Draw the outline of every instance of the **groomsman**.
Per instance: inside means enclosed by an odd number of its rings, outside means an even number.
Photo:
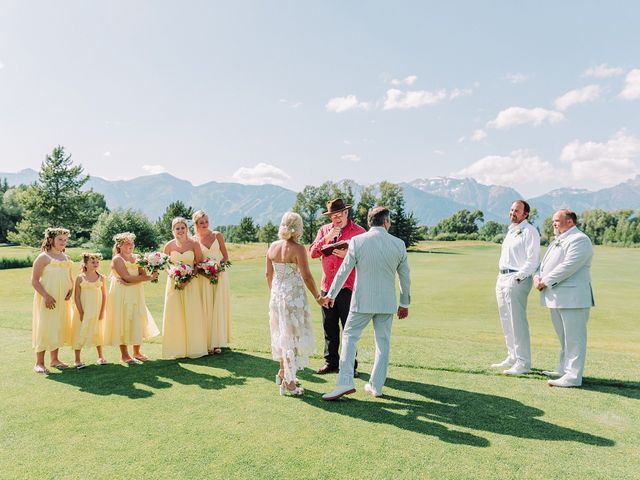
[[[528,222],[530,207],[525,200],[516,200],[511,206],[509,214],[511,222],[502,245],[499,263],[499,273],[496,284],[496,294],[499,314],[507,348],[507,357],[501,362],[493,364],[492,368],[506,368],[503,373],[509,375],[525,374],[530,372],[531,366],[531,354],[529,330],[526,312],[528,296],[532,287],[532,275],[538,269],[540,254],[540,237],[536,228]]]
[[[353,377],[350,373],[353,369],[357,344],[364,328],[372,321],[375,335],[375,359],[369,383],[365,384],[364,391],[374,397],[380,397],[386,379],[389,355],[391,328],[394,312],[400,320],[408,316],[410,299],[410,275],[405,245],[402,240],[387,233],[391,224],[389,210],[383,206],[370,209],[368,216],[369,231],[353,238],[349,244],[347,255],[336,275],[323,302],[328,305],[333,304],[342,286],[354,268],[358,272],[348,318],[342,335],[342,347],[337,384],[333,391],[323,395],[321,399],[330,401],[355,392]],[[400,292],[400,306],[396,307],[396,288],[395,284],[396,272],[399,278]]]
[[[541,264],[539,273],[534,280],[535,286],[541,293],[541,303],[550,309],[552,323],[560,341],[561,347],[559,365],[556,371],[542,371],[546,376],[559,378],[547,380],[550,386],[565,387],[576,387],[581,385],[586,353],[587,333],[586,329],[591,307],[595,305],[591,285],[590,270],[593,253],[590,239],[576,227],[577,217],[575,213],[562,208],[553,215],[553,225],[556,236],[549,246]]]
[[[322,266],[321,295],[325,296],[343,261],[347,251],[346,249],[334,249],[330,255],[323,255],[322,248],[340,241],[349,241],[355,236],[366,232],[363,228],[349,219],[349,210],[352,205],[347,204],[341,199],[335,199],[327,202],[327,211],[322,214],[331,218],[331,222],[321,227],[318,232],[315,240],[308,249],[312,258],[321,258]],[[321,375],[337,372],[339,367],[340,325],[343,330],[348,316],[356,274],[354,270],[347,278],[337,295],[333,306],[322,308],[323,325],[325,342],[324,355],[324,365],[315,372]],[[358,377],[356,360],[352,373],[354,377]]]

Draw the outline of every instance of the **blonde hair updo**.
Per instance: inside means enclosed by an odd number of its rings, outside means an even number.
[[[192,216],[193,228],[194,233],[198,232],[197,231],[197,223],[201,218],[208,217],[207,213],[203,210],[196,210],[198,211],[194,212]]]
[[[283,240],[287,240],[291,239],[297,241],[302,236],[303,230],[303,222],[301,217],[299,214],[292,212],[287,212],[283,215],[278,232],[278,237]]]

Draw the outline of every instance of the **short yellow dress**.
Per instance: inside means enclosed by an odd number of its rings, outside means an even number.
[[[111,273],[109,290],[107,296],[107,303],[104,330],[104,345],[116,346],[123,345],[141,345],[143,340],[158,336],[160,332],[156,325],[154,320],[145,303],[144,286],[143,282],[127,285],[120,282],[118,273],[112,269]],[[138,265],[134,262],[125,261],[125,265],[129,274],[138,275]]]
[[[99,317],[102,305],[102,287],[104,279],[101,275],[96,281],[91,282],[84,278],[80,285],[80,299],[82,307],[84,313],[82,322],[77,305],[74,309],[74,313],[71,326],[71,345],[74,350],[80,350],[85,347],[102,346],[104,341],[103,336],[104,332]]]
[[[32,344],[36,352],[55,350],[69,343],[70,326],[72,315],[72,302],[64,299],[73,286],[70,276],[72,265],[72,261],[68,259],[61,261],[49,256],[50,263],[44,267],[40,281],[46,292],[56,300],[55,309],[46,309],[45,298],[35,291],[32,312]]]
[[[181,290],[175,289],[172,278],[168,276],[166,285],[163,320],[163,331],[162,354],[163,358],[197,358],[208,354],[205,330],[203,303],[199,285],[193,280]],[[195,254],[192,250],[182,253],[173,250],[170,255],[170,260],[172,264],[183,263],[193,267]]]
[[[196,281],[201,291],[203,302],[207,343],[208,350],[210,351],[217,347],[225,347],[229,344],[231,333],[231,317],[229,276],[228,272],[222,272],[219,276],[217,284],[212,284],[206,277],[202,276],[198,277]],[[217,237],[209,248],[201,244],[201,246],[204,258],[210,259],[218,262],[222,260],[222,256]]]

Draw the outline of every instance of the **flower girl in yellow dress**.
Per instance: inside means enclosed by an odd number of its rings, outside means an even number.
[[[149,275],[137,263],[137,258],[133,253],[135,245],[135,234],[128,232],[124,232],[114,236],[113,258],[111,264],[111,275],[107,301],[106,319],[104,327],[104,345],[120,346],[121,360],[126,364],[136,364],[149,359],[141,351],[141,345],[143,340],[159,335],[159,331],[145,303],[144,289],[143,282],[157,278],[158,274]],[[133,345],[133,357],[129,355],[128,345]]]
[[[163,319],[163,333],[162,354],[164,358],[179,358],[183,357],[196,358],[207,355],[207,343],[205,330],[204,311],[200,290],[195,282],[188,280],[188,275],[184,275],[185,280],[181,283],[174,275],[172,278],[172,272],[179,273],[178,265],[184,264],[193,269],[196,264],[202,261],[202,252],[198,242],[189,237],[186,218],[178,217],[172,220],[172,231],[174,239],[166,244],[164,251],[170,258],[170,265],[165,292],[165,297]]]
[[[74,294],[76,309],[75,307],[71,330],[71,344],[75,353],[75,365],[78,370],[86,366],[81,360],[81,348],[95,345],[98,355],[98,365],[107,364],[102,352],[103,334],[102,322],[104,318],[106,303],[106,288],[104,278],[98,271],[102,256],[98,253],[90,253],[84,252],[81,258],[81,272],[76,279]]]
[[[35,290],[32,314],[32,340],[36,355],[35,372],[41,374],[49,374],[44,363],[45,350],[50,352],[51,366],[60,369],[67,369],[68,365],[60,361],[58,355],[60,347],[64,345],[68,335],[70,324],[72,308],[70,300],[73,290],[73,281],[71,271],[72,261],[64,254],[69,234],[69,230],[62,228],[47,228],[44,233],[44,239],[42,245],[41,252],[33,263],[32,279],[31,283]]]

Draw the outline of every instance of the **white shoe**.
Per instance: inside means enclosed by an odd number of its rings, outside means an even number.
[[[541,371],[542,375],[549,377],[562,377],[564,374],[560,372],[556,371],[548,371],[544,370],[546,371]]]
[[[357,391],[353,385],[337,385],[335,389],[332,391],[322,395],[322,399],[326,401],[333,401],[338,399],[343,396],[355,393]]]
[[[525,367],[523,364],[517,363],[512,366],[512,367],[508,369],[503,371],[503,374],[508,375],[520,375],[530,373],[530,368]]]
[[[492,364],[490,368],[509,368],[513,366],[515,362],[516,361],[509,358],[507,358],[501,362]]]
[[[383,393],[378,393],[368,382],[364,387],[364,391],[372,396],[372,397],[377,398],[384,396],[381,394]]]
[[[551,379],[547,381],[547,382],[549,386],[562,387],[577,387],[581,386],[581,383],[577,383],[575,379],[573,380],[565,379],[565,376],[562,377],[557,379]]]

